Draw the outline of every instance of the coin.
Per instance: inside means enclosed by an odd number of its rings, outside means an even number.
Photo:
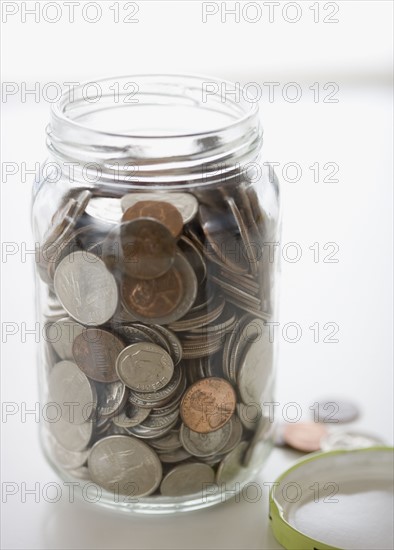
[[[83,332],[85,327],[68,317],[64,317],[48,325],[45,333],[46,341],[50,342],[58,355],[62,359],[73,359],[72,347],[75,338]]]
[[[110,332],[100,329],[89,328],[75,338],[72,348],[74,359],[81,370],[90,378],[99,382],[114,382],[119,379],[116,370],[116,361],[118,356],[124,347],[123,342],[116,336]]]
[[[58,442],[66,449],[70,451],[80,452],[85,450],[88,446],[92,438],[93,428],[93,423],[89,421],[79,424],[71,423],[61,417],[60,419],[55,422],[50,423],[49,426],[51,432]]]
[[[385,442],[379,437],[373,434],[356,431],[332,431],[323,436],[321,440],[320,445],[322,451],[341,450],[349,450],[373,447],[376,446],[384,446]]]
[[[93,219],[112,224],[120,222],[122,218],[122,211],[121,207],[120,200],[116,198],[104,197],[92,197],[89,202],[86,208],[86,214],[92,217]]]
[[[187,427],[196,432],[203,433],[208,433],[216,430],[220,428],[229,421],[235,409],[236,403],[236,397],[235,392],[231,385],[225,380],[220,378],[213,377],[200,380],[196,382],[186,390],[181,402],[181,416],[184,423]]]
[[[149,218],[156,219],[168,229],[174,238],[178,238],[183,228],[183,220],[181,215],[177,208],[168,202],[160,201],[144,200],[136,203],[125,211],[122,218],[122,223],[141,218]]]
[[[354,421],[359,415],[359,410],[357,406],[351,402],[347,401],[331,399],[331,400],[319,401],[317,408],[313,407],[316,421],[327,423],[344,423]]]
[[[321,447],[321,440],[327,433],[327,429],[322,424],[310,422],[311,423],[302,423],[286,424],[283,429],[283,438],[286,444],[297,450],[304,452],[309,452],[318,451]]]
[[[243,458],[248,446],[247,441],[242,441],[238,446],[225,456],[219,465],[216,474],[216,481],[221,486],[225,484],[226,490],[230,490],[234,487],[233,483],[237,483],[239,484],[246,480],[248,475],[249,470],[246,469],[242,466],[243,462]]]
[[[129,404],[122,412],[115,416],[112,420],[115,425],[122,428],[126,428],[133,427],[139,424],[145,420],[149,416],[151,409],[137,407]]]
[[[220,452],[228,442],[230,438],[232,430],[232,423],[228,421],[225,425],[218,429],[209,433],[200,433],[192,431],[184,424],[181,425],[180,433],[180,437],[183,447],[192,455],[199,457],[206,457]]]
[[[162,201],[172,204],[181,214],[183,219],[183,223],[186,224],[190,222],[195,216],[198,210],[198,203],[196,198],[190,193],[174,193],[147,192],[143,193],[131,193],[123,196],[121,200],[121,205],[124,212],[138,202],[147,200],[152,201]]]
[[[62,418],[72,423],[81,424],[89,420],[97,406],[97,397],[95,389],[91,384],[88,379],[73,362],[66,360],[56,363],[50,373],[48,380],[48,389],[49,399],[60,407]]]
[[[167,352],[155,344],[145,343],[140,343],[132,344],[124,349],[119,355],[116,362],[116,369],[119,377],[127,387],[139,392],[154,392],[161,389],[169,383],[174,372],[174,365],[172,360]]]
[[[99,419],[103,417],[112,417],[123,408],[127,401],[128,394],[124,385],[119,380],[111,383],[106,383],[96,382],[95,385],[97,394],[98,404],[96,414],[97,418]]]
[[[189,463],[174,467],[163,479],[160,487],[160,491],[163,496],[180,496],[198,494],[202,495],[207,488],[207,486],[213,484],[215,479],[215,474],[212,468],[206,464],[196,463]]]
[[[131,436],[114,435],[104,438],[95,443],[91,450],[88,460],[88,467],[92,481],[98,484],[111,493],[130,495],[132,493],[134,497],[142,497],[151,494],[159,487],[162,476],[162,469],[160,461],[156,453],[147,445],[141,441]]]
[[[174,463],[187,460],[187,459],[191,458],[191,455],[184,449],[183,448],[179,448],[171,451],[162,451],[158,452],[158,455],[162,463],[166,464],[169,463]]]
[[[197,281],[194,272],[182,254],[178,252],[173,266],[165,275],[153,280],[139,280],[128,277],[123,279],[122,288],[122,295],[125,306],[138,321],[162,325],[171,323],[183,317],[192,306],[197,293]]]
[[[71,451],[65,448],[51,435],[49,439],[49,444],[50,450],[56,462],[63,468],[69,470],[73,470],[79,468],[85,464],[87,460],[89,454],[89,450],[79,451]]]
[[[239,368],[237,379],[240,394],[242,401],[246,404],[253,402],[259,404],[264,391],[267,386],[271,371],[273,348],[272,344],[269,340],[269,330],[266,324],[260,323],[261,335],[256,341],[251,343],[247,348]]]
[[[123,258],[123,267],[126,273],[131,277],[145,280],[156,279],[168,272],[174,262],[176,250],[175,241],[168,228],[158,221],[152,218],[139,218],[123,223],[120,228],[120,235]]]
[[[56,293],[65,310],[77,321],[83,324],[101,325],[108,321],[115,313],[118,303],[118,291],[115,279],[107,269],[104,263],[96,255],[83,251],[77,251],[65,257],[59,264],[55,272],[54,283]]]

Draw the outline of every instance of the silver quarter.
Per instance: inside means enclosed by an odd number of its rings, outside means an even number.
[[[76,364],[70,361],[65,360],[55,364],[49,375],[48,384],[49,401],[56,403],[60,409],[62,419],[75,424],[82,424],[90,419],[97,406],[97,395],[94,387],[86,376],[81,371]]]
[[[118,288],[114,277],[107,269],[103,261],[93,254],[82,251],[77,251],[65,257],[59,264],[55,272],[54,283],[56,293],[65,310],[78,322],[88,325],[101,325],[108,321],[114,314],[118,305]]]
[[[162,467],[156,452],[143,442],[130,436],[115,435],[99,440],[92,448],[88,460],[88,467],[92,481],[98,484],[108,491],[113,493],[116,491],[121,494],[131,494],[135,497],[142,497],[151,494],[159,487],[162,476]]]

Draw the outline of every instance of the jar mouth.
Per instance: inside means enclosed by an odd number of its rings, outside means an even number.
[[[105,179],[116,168],[120,180],[127,175],[127,181],[183,181],[186,177],[196,182],[202,174],[205,180],[218,163],[226,163],[231,171],[235,165],[250,161],[261,147],[262,135],[257,102],[250,98],[240,84],[205,76],[188,75],[141,74],[102,79],[81,84],[66,91],[52,108],[50,124],[47,129],[47,144],[52,156],[61,162],[93,163],[99,166]]]

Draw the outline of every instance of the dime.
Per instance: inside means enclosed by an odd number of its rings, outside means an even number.
[[[170,203],[172,205],[179,211],[182,216],[184,225],[185,224],[189,223],[195,216],[198,210],[198,203],[196,198],[190,193],[173,193],[166,192],[164,193],[147,192],[143,193],[131,193],[122,197],[121,204],[123,211],[125,211],[140,201],[157,201]]]
[[[181,416],[185,425],[192,430],[199,433],[208,433],[219,429],[229,421],[235,409],[236,403],[236,396],[233,387],[225,380],[220,378],[212,377],[200,380],[196,382],[186,390],[181,402]]]
[[[124,347],[123,342],[115,335],[105,330],[89,328],[75,338],[72,349],[75,362],[84,373],[90,378],[99,382],[114,382],[119,379],[116,369],[116,361],[118,356]]]
[[[88,460],[88,467],[92,481],[98,484],[108,491],[123,494],[130,494],[131,487],[133,490],[133,497],[142,497],[151,494],[159,487],[162,476],[162,469],[160,461],[156,453],[148,445],[133,437],[129,436],[115,435],[99,440],[92,448]]]
[[[122,295],[125,306],[135,318],[143,322],[159,324],[169,324],[183,317],[192,306],[197,293],[197,282],[196,277],[190,265],[179,251],[176,255],[174,266],[164,275],[154,280],[140,280],[127,277],[122,281]]]
[[[81,424],[87,421],[92,415],[97,405],[97,397],[95,389],[91,384],[88,379],[73,362],[65,360],[56,364],[50,372],[48,382],[48,389],[49,399],[60,407],[63,419],[75,424]]]
[[[85,327],[68,317],[63,317],[47,326],[45,334],[46,336],[46,341],[50,342],[58,355],[62,359],[73,359],[72,346],[76,337],[84,331]]]
[[[149,415],[152,409],[142,408],[129,404],[128,405],[125,410],[124,410],[113,418],[112,421],[115,425],[122,428],[126,428],[133,427],[142,423]]]
[[[124,385],[119,380],[111,383],[106,383],[96,382],[95,385],[97,393],[98,403],[96,418],[99,419],[103,417],[111,417],[121,410],[127,401],[128,394]]]
[[[160,486],[160,491],[163,496],[180,496],[197,494],[202,494],[208,484],[213,484],[215,479],[215,474],[212,468],[206,464],[196,463],[189,463],[174,467],[164,478]]]
[[[96,255],[83,251],[77,251],[65,257],[59,264],[55,272],[54,283],[56,293],[65,310],[76,320],[83,324],[99,325],[103,324],[113,316],[117,308],[118,302],[118,291],[115,279],[107,269],[104,263]]]
[[[321,447],[321,440],[327,433],[327,429],[322,424],[310,422],[311,423],[302,423],[286,424],[283,429],[283,438],[286,444],[297,450],[304,452],[309,452],[318,451]]]
[[[144,200],[136,203],[125,211],[122,218],[122,222],[126,222],[141,218],[149,218],[156,219],[168,229],[174,238],[178,238],[183,228],[183,220],[181,215],[177,208],[168,202],[162,201]]]
[[[167,227],[155,219],[149,218],[139,218],[121,224],[120,235],[123,258],[123,267],[125,271],[130,277],[147,280],[156,279],[168,272],[174,262],[176,248],[174,239]]]
[[[127,387],[139,392],[154,392],[161,389],[169,383],[174,372],[174,365],[172,360],[168,353],[156,344],[145,343],[141,342],[126,347],[119,355],[116,362],[116,369],[119,377]]]
[[[206,457],[220,452],[228,442],[230,438],[232,430],[232,422],[228,422],[219,429],[209,433],[200,433],[192,431],[183,423],[180,430],[180,437],[183,447],[191,454],[198,457]]]
[[[338,400],[333,399],[319,402],[317,409],[313,407],[315,417],[314,420],[319,422],[328,423],[346,423],[355,420],[359,415],[359,410],[356,405],[348,401]]]

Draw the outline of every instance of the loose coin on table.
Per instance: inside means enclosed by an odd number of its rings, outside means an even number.
[[[297,450],[304,452],[311,452],[318,451],[321,447],[321,439],[326,436],[328,432],[325,426],[321,424],[312,422],[308,423],[299,423],[288,424],[284,425],[282,433],[285,443]]]
[[[357,406],[351,402],[348,401],[332,399],[318,402],[316,409],[313,405],[313,413],[315,416],[314,420],[325,423],[344,423],[354,421],[359,415],[359,410]]]
[[[85,251],[76,251],[65,257],[58,266],[55,273],[54,284],[56,293],[65,310],[77,321],[83,324],[100,325],[108,321],[114,314],[118,305],[118,288],[114,277],[107,269],[103,261],[93,254]]]
[[[172,359],[166,351],[155,344],[140,342],[129,346],[123,349],[117,359],[116,367],[119,378],[123,381],[126,386],[133,390],[140,392],[154,392],[161,389],[169,383],[174,373],[174,367]]]
[[[116,435],[103,438],[93,445],[88,460],[88,467],[92,481],[98,484],[108,491],[114,494],[131,494],[135,497],[142,497],[151,494],[159,487],[162,477],[162,466],[156,452],[145,443],[131,436]]]
[[[216,377],[210,377],[198,381],[188,388],[183,396],[181,403],[181,414],[184,424],[190,429],[196,432],[203,433],[208,433],[216,430],[220,428],[229,421],[235,409],[236,403],[236,397],[234,389],[226,380]]]

